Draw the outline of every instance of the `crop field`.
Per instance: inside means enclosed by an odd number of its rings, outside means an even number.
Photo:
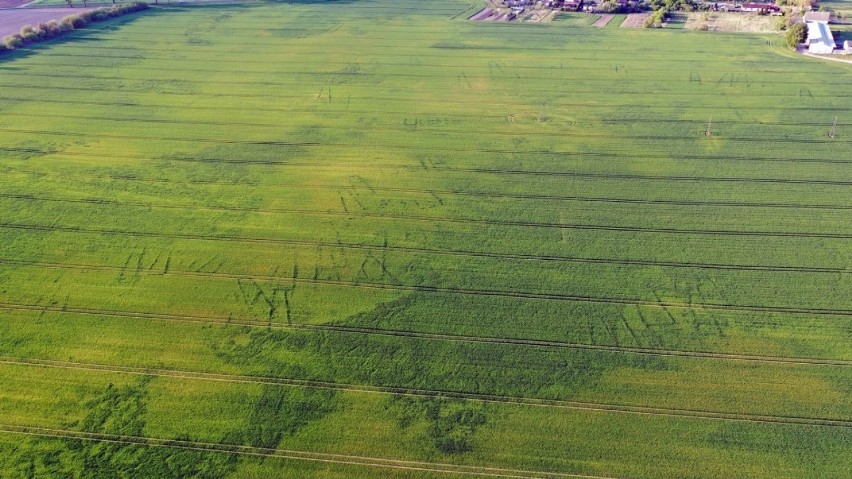
[[[833,11],[841,14],[845,16],[851,14],[852,14],[852,0],[827,0],[819,2],[819,6]]]
[[[852,466],[852,65],[818,62],[785,50],[781,36],[575,26],[569,23],[509,24],[465,21],[483,6],[455,0],[303,1],[276,4],[156,9],[78,30],[61,39],[0,56],[0,477],[161,477],[424,478],[463,477],[629,479],[842,478]]]

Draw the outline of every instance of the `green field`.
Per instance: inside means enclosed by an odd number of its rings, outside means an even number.
[[[570,24],[501,24],[463,21],[480,7],[457,0],[363,0],[150,10],[0,56],[0,477],[398,478],[493,477],[633,479],[842,478],[852,469],[852,219],[852,65],[815,61],[785,50],[780,36],[589,27]],[[826,135],[837,117],[836,136]]]
[[[852,12],[852,1],[848,0],[825,0],[818,3],[819,7],[834,11],[841,14],[847,18]]]
[[[553,17],[553,22],[565,25],[578,26],[589,26],[595,23],[600,17],[600,15],[593,14],[566,12],[560,12]]]

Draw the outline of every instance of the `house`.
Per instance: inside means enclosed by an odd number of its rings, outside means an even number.
[[[808,21],[806,24],[808,29],[807,44],[809,52],[815,54],[831,54],[836,46],[835,40],[827,22],[821,21]]]
[[[780,13],[781,11],[780,7],[772,3],[743,3],[742,6],[742,11],[747,12],[755,12]]]

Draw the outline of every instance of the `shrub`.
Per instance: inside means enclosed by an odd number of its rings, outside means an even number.
[[[54,20],[52,20],[44,24],[38,25],[49,34],[51,39],[65,32],[60,24],[60,23]]]
[[[24,44],[34,43],[35,42],[39,40],[39,38],[38,34],[34,31],[29,31],[29,32],[21,34],[20,35],[21,38]]]
[[[88,22],[80,15],[71,15],[62,20],[67,19],[75,29],[84,27]]]
[[[60,25],[64,30],[65,31],[70,31],[74,30],[73,22],[71,21],[70,17],[65,17],[60,21]]]
[[[655,11],[644,20],[643,25],[646,28],[661,28],[664,21],[668,13],[668,11],[664,8]]]
[[[4,42],[5,47],[10,50],[21,47],[25,44],[20,34],[13,34],[5,37]]]

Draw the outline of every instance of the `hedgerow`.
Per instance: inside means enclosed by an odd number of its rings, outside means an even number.
[[[128,4],[115,5],[64,17],[58,22],[54,20],[37,24],[36,26],[28,25],[21,28],[20,32],[5,37],[0,51],[11,50],[35,43],[52,39],[70,31],[82,28],[89,24],[103,21],[150,8],[147,3],[137,2]]]

